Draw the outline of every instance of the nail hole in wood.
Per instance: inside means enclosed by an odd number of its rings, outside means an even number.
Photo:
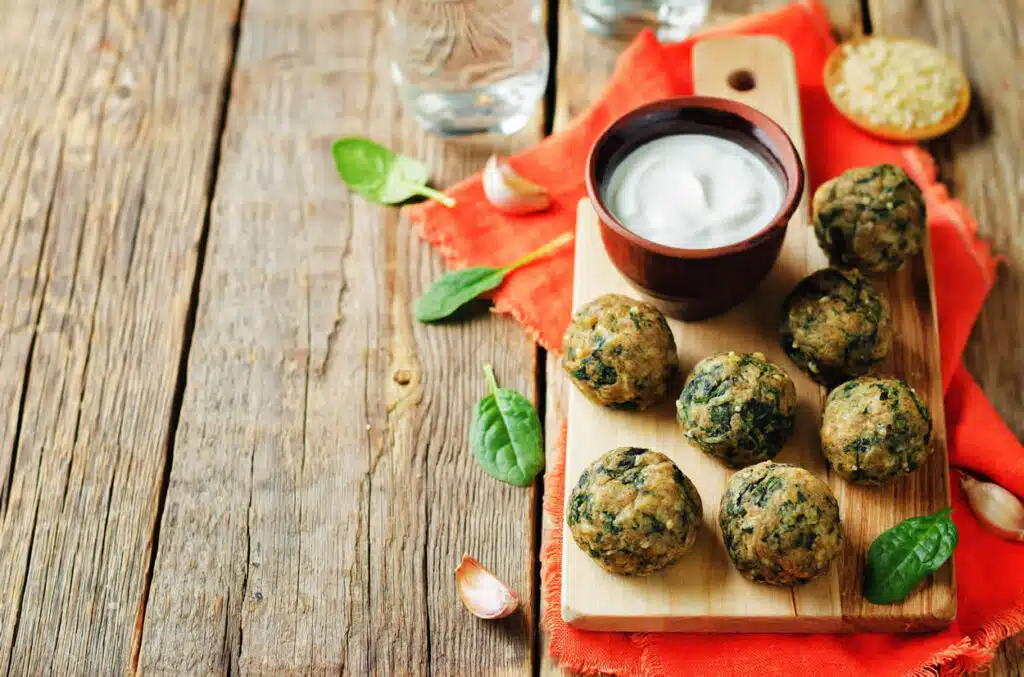
[[[756,84],[756,80],[754,75],[750,70],[742,69],[733,72],[728,75],[727,80],[728,85],[735,90],[742,92],[749,91],[755,88]]]

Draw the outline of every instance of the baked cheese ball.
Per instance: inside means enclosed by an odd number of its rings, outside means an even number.
[[[719,522],[727,550],[737,570],[750,581],[780,585],[803,584],[824,573],[842,548],[843,534],[837,501],[828,486],[805,469],[791,465],[764,462],[738,471],[730,480],[720,503]]]
[[[563,366],[578,389],[591,400],[599,404],[615,408],[643,410],[665,398],[669,383],[678,371],[679,364],[675,341],[665,318],[660,311],[649,304],[619,294],[606,294],[585,304],[577,310],[563,338]]]
[[[686,380],[677,404],[677,419],[687,439],[705,452],[721,459],[731,466],[740,467],[773,458],[778,454],[791,434],[795,422],[796,392],[794,383],[787,373],[757,352],[746,354],[729,352],[706,358],[697,364]]]
[[[826,268],[810,275],[796,285],[783,304],[780,328],[780,344],[791,360],[818,382],[831,386],[864,374],[886,357],[893,343],[893,323],[889,303],[868,279],[855,270]]]
[[[852,169],[822,184],[814,194],[812,208],[815,233],[820,245],[833,265],[857,268],[866,274],[897,270],[922,250],[926,224],[925,200],[920,189],[901,168],[886,163]]]
[[[694,545],[702,517],[702,502],[695,486],[668,457],[658,452],[636,447],[621,447],[608,452],[587,467],[570,493],[566,513],[566,520],[576,544],[604,568],[616,574],[644,576],[661,569],[675,562]]]
[[[894,478],[914,472],[931,454],[932,417],[927,407],[912,388],[901,380],[864,377],[840,385],[829,394],[822,420],[821,435],[822,450],[834,471],[849,481],[860,484],[881,484]]]

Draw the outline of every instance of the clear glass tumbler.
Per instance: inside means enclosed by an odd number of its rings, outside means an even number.
[[[459,135],[494,132],[511,134],[522,128],[533,114],[546,86],[549,69],[549,53],[541,11],[541,0],[394,0],[389,12],[391,45],[392,76],[404,103],[426,130],[444,135]]]
[[[616,37],[630,37],[647,26],[655,31],[658,39],[664,42],[674,42],[683,40],[702,25],[707,15],[710,0],[574,0],[582,22],[587,29],[600,34]]]

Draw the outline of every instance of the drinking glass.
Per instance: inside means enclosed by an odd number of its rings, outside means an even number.
[[[460,135],[491,132],[511,134],[522,128],[533,114],[546,86],[549,68],[549,53],[541,11],[541,0],[395,0],[389,11],[392,76],[403,102],[425,129],[443,135]]]
[[[701,25],[706,18],[710,0],[575,0],[576,8],[585,27],[593,32],[614,37],[628,37],[649,26],[663,43],[683,40]]]

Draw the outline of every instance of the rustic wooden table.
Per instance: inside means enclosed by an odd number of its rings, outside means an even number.
[[[480,317],[459,325],[424,327],[411,319],[411,303],[444,268],[401,213],[352,198],[335,175],[328,149],[338,135],[365,135],[427,161],[443,186],[479,168],[492,150],[523,148],[562,126],[596,96],[619,47],[583,33],[567,0],[548,7],[557,85],[527,130],[504,142],[449,143],[427,135],[402,111],[387,72],[385,4],[370,0],[0,0],[0,522],[0,672],[7,675],[208,674],[562,674],[548,659],[539,626],[538,563],[542,482],[531,491],[483,480],[466,450],[465,433],[485,362],[493,363],[503,383],[536,398],[551,432],[563,415],[564,388],[552,362],[507,318]],[[932,145],[953,192],[969,204],[1006,262],[968,348],[968,365],[1018,435],[1024,434],[1024,313],[1024,243],[1021,226],[1021,0],[870,0],[833,0],[830,5],[838,32],[849,35],[869,21],[877,33],[917,35],[940,46],[966,66],[977,95],[970,117],[953,135]],[[470,617],[456,599],[452,571],[463,551],[477,555],[519,591],[525,610],[507,621],[485,624]],[[1003,646],[991,675],[1022,675],[1024,648],[1012,640]],[[752,11],[753,1],[713,0],[717,15]]]

